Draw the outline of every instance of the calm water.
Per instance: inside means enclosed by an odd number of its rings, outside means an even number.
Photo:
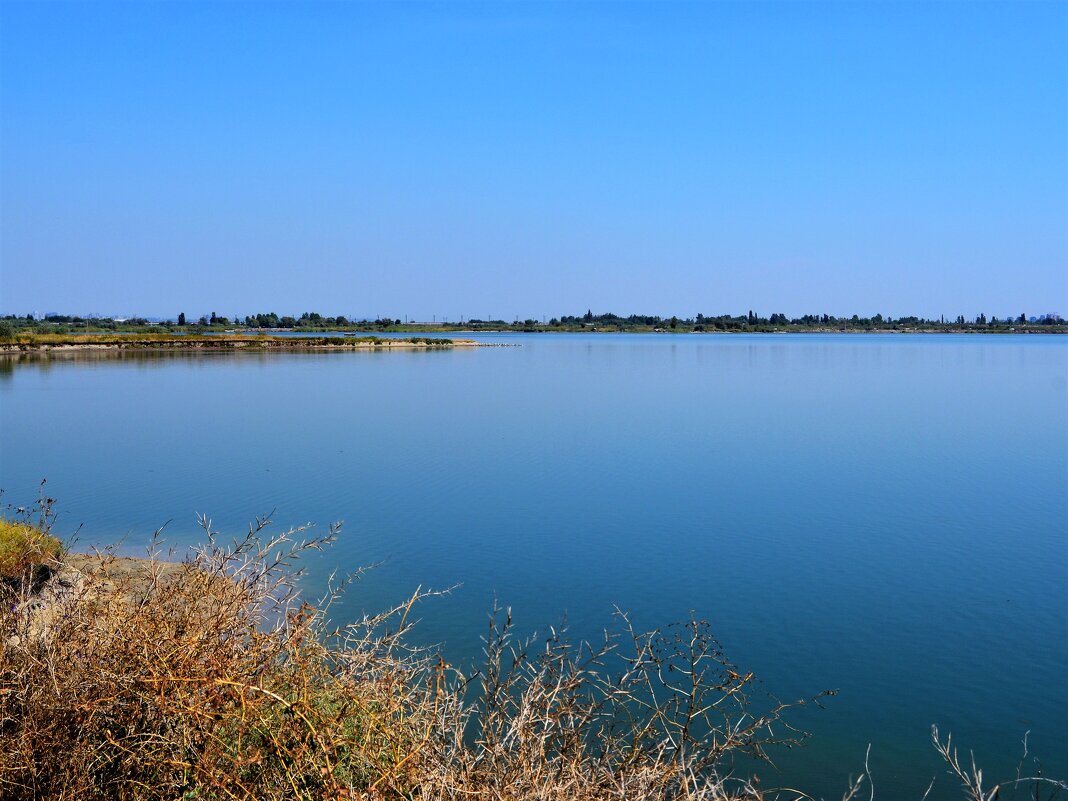
[[[804,750],[780,755],[781,774],[767,777],[839,798],[849,773],[860,769],[868,742],[878,797],[918,799],[935,775],[934,799],[960,797],[927,743],[932,722],[974,750],[990,776],[1013,775],[1025,731],[1049,773],[1068,777],[1068,341],[1053,337],[597,335],[484,336],[522,347],[411,353],[217,354],[0,364],[0,483],[7,502],[31,501],[42,477],[60,503],[64,531],[84,522],[83,543],[140,545],[164,522],[175,545],[193,541],[196,511],[237,532],[253,515],[276,509],[278,525],[345,520],[341,543],[311,567],[310,584],[319,585],[329,570],[387,560],[351,593],[338,618],[380,608],[422,587],[462,586],[422,607],[421,633],[460,663],[473,658],[494,597],[511,606],[521,629],[529,632],[566,617],[574,634],[588,637],[610,622],[614,603],[647,627],[696,615],[709,618],[730,655],[782,698],[837,687],[841,695],[796,719],[816,735]]]

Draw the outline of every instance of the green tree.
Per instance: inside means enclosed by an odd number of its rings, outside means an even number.
[[[177,324],[180,326],[186,326],[186,316],[184,312],[181,313],[179,313],[177,320]]]

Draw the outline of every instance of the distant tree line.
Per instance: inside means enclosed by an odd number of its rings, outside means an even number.
[[[299,318],[287,315],[280,316],[272,312],[244,316],[243,321],[244,326],[250,328],[312,328],[319,329],[358,326],[386,327],[403,324],[401,320],[395,320],[391,318],[382,318],[371,321],[363,320],[356,321],[350,320],[344,316],[330,317],[314,312],[304,312]]]
[[[1063,325],[1064,321],[1059,315],[1049,314],[1030,318],[1025,314],[1000,319],[980,314],[973,318],[960,315],[948,322],[945,318],[931,319],[914,316],[892,317],[879,314],[869,317],[861,317],[855,314],[848,317],[825,314],[808,314],[792,318],[781,312],[763,316],[750,310],[745,314],[706,315],[699,313],[692,318],[664,317],[653,315],[631,315],[624,317],[609,313],[595,315],[588,309],[582,316],[564,315],[552,318],[548,323],[549,327],[557,327],[656,328],[684,329],[699,331],[713,330],[726,331],[759,330],[786,328],[831,329],[887,329],[961,327],[1010,327],[1016,325],[1037,325],[1050,326]]]

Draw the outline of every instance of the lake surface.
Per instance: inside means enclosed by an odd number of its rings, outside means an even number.
[[[521,346],[437,352],[175,354],[0,363],[0,482],[6,503],[32,502],[41,478],[59,501],[61,533],[84,524],[80,542],[138,548],[165,522],[168,541],[180,547],[197,539],[197,511],[237,534],[254,515],[277,509],[277,525],[345,520],[340,543],[310,564],[309,589],[320,588],[329,570],[385,561],[354,588],[334,616],[341,620],[404,598],[418,586],[459,589],[422,606],[419,634],[462,665],[473,661],[494,598],[511,607],[520,631],[533,633],[566,617],[575,636],[595,636],[619,605],[643,628],[696,616],[708,618],[731,658],[783,699],[835,688],[841,694],[793,719],[815,734],[804,749],[777,755],[781,775],[768,770],[764,785],[791,784],[827,798],[840,798],[848,776],[860,770],[869,742],[877,798],[920,798],[934,776],[933,799],[961,797],[928,743],[933,722],[975,755],[990,777],[1014,776],[1025,731],[1047,774],[1068,775],[1068,338],[1052,336],[542,334],[476,337]]]

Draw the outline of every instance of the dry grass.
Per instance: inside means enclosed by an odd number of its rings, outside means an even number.
[[[325,547],[335,532],[313,539],[301,528],[270,537],[262,519],[239,542],[224,546],[205,520],[206,544],[178,565],[153,557],[136,567],[107,553],[61,570],[35,604],[21,585],[0,608],[0,795],[6,799],[462,799],[590,801],[604,799],[723,801],[727,799],[806,798],[802,793],[762,791],[742,778],[728,778],[736,756],[763,758],[769,748],[797,743],[803,736],[782,719],[790,706],[755,693],[753,676],[730,664],[704,624],[696,620],[651,633],[637,633],[621,615],[620,632],[595,645],[570,643],[556,632],[536,643],[515,640],[508,611],[498,611],[487,634],[485,667],[475,676],[463,677],[434,654],[406,649],[403,640],[418,593],[398,608],[335,631],[326,627],[330,598],[311,605],[295,595],[293,561],[303,551]],[[864,776],[852,783],[846,797],[860,797]],[[989,801],[989,792],[976,785],[971,799]]]
[[[106,334],[41,333],[30,331],[23,331],[12,335],[13,344],[24,345],[49,345],[159,343],[182,341],[192,341],[198,338],[166,333]],[[221,339],[250,339],[252,338],[226,334],[212,335]]]

